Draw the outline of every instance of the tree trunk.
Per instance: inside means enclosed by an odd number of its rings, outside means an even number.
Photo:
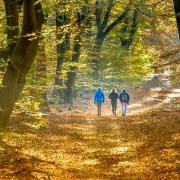
[[[67,14],[63,13],[59,14],[57,12],[56,17],[56,36],[58,41],[62,41],[61,42],[57,44],[57,63],[56,68],[55,85],[56,85],[54,90],[53,93],[55,96],[56,97],[63,98],[64,96],[64,89],[62,89],[62,88],[64,81],[62,75],[62,68],[63,64],[66,60],[67,59],[66,57],[67,53],[70,49],[70,32],[62,32],[61,27],[66,25],[70,23],[70,19]]]
[[[73,101],[73,92],[75,87],[75,83],[77,71],[77,66],[76,64],[71,66],[70,72],[68,72],[68,79],[66,85],[67,89],[66,90],[65,97],[65,101],[66,103],[70,103],[70,105]],[[72,58],[72,62],[78,63],[79,61],[81,45],[82,37],[81,39],[81,34],[77,34],[74,41],[74,48],[73,53],[74,51]]]
[[[41,86],[41,92],[39,92],[41,96],[40,97],[39,102],[40,100],[40,107],[39,105],[40,111],[49,111],[49,107],[48,103],[47,94],[46,84],[47,76],[46,59],[47,61],[45,51],[45,43],[43,38],[39,44],[38,49],[39,54],[38,52],[36,59],[37,61],[37,72],[36,76],[37,80],[39,86]]]
[[[100,75],[99,77],[99,72],[101,65],[100,56],[100,52],[101,52],[105,37],[104,38],[101,34],[97,34],[94,47],[93,50],[93,52],[91,56],[92,58],[92,66],[94,70],[93,74],[92,74],[95,79],[99,79]]]
[[[40,3],[37,3],[35,7],[34,4],[34,0],[28,1],[30,0],[24,0],[23,19],[22,32],[20,37],[15,48],[11,57],[11,59],[8,64],[7,69],[4,75],[1,88],[0,91],[0,100],[1,98],[0,105],[0,124],[1,128],[6,126],[9,119],[12,111],[19,95],[22,91],[25,84],[26,76],[36,55],[39,38],[38,38],[36,33],[41,30],[42,24],[44,20],[42,10]]]
[[[174,8],[176,17],[177,24],[179,36],[180,38],[180,1],[178,0],[173,0],[174,4]]]
[[[77,73],[77,63],[79,63],[80,54],[81,46],[83,31],[81,26],[81,22],[82,23],[80,19],[82,14],[78,12],[77,15],[78,19],[79,19],[77,27],[78,29],[78,31],[74,39],[74,48],[73,50],[72,61],[70,62],[75,63],[75,64],[76,65],[72,64],[69,72],[68,73],[68,78],[66,84],[66,89],[65,96],[64,98],[66,103],[70,103],[70,105],[73,101],[73,94],[75,86],[75,82]]]
[[[1,78],[4,73],[5,71],[5,67],[8,57],[9,59],[9,54],[8,50],[4,49],[0,49],[0,61],[1,59],[0,66],[0,76]]]
[[[5,65],[9,57],[11,57],[17,42],[17,38],[19,34],[19,27],[18,20],[19,18],[17,4],[16,0],[11,0],[13,1],[8,0],[4,0],[4,2],[6,13],[6,19],[7,27],[6,25],[7,39],[8,45],[7,50],[0,50],[0,58],[4,59],[3,60],[1,65],[0,70],[2,73],[2,75],[5,71]]]
[[[133,15],[133,17],[127,17],[124,19],[124,23],[121,28],[120,30],[121,36],[120,38],[122,47],[126,49],[126,50],[130,50],[129,49],[132,44],[133,40],[138,28],[138,23],[139,13],[138,9],[135,9]],[[130,18],[132,18],[132,22],[131,24]],[[130,23],[131,25],[132,23],[131,27],[128,27]],[[128,35],[128,39],[127,37]],[[125,37],[127,38],[124,38]]]
[[[18,21],[19,17],[18,12],[17,0],[4,0],[4,1],[6,12],[7,26],[6,31],[7,33],[8,47],[9,56],[11,57],[17,42],[17,38],[19,34],[19,26]]]
[[[77,26],[77,33],[74,39],[74,46],[72,58],[72,63],[76,63],[74,64],[76,65],[72,64],[69,72],[68,73],[68,78],[66,84],[66,90],[64,99],[66,103],[68,103],[72,104],[73,100],[74,97],[76,92],[75,85],[76,78],[77,72],[77,63],[79,63],[79,62],[81,47],[82,38],[84,30],[82,26],[84,22],[84,26],[87,22],[86,23],[81,20],[81,17],[88,12],[88,0],[84,0],[85,5],[82,7],[81,12],[82,13],[77,12],[78,23]]]
[[[70,33],[68,32],[64,34],[63,34],[59,28],[70,23],[69,17],[64,13],[60,15],[57,12],[56,16],[56,20],[57,40],[59,40],[59,41],[63,39],[63,42],[57,44],[57,53],[58,55],[57,59],[56,74],[55,81],[55,85],[62,86],[63,84],[63,80],[61,76],[62,74],[61,69],[62,71],[62,66],[64,61],[66,52],[69,50],[70,50]]]

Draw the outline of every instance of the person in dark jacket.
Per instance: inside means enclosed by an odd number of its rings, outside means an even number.
[[[127,93],[125,89],[122,90],[124,91],[120,94],[119,98],[122,106],[122,115],[125,116],[126,115],[127,107],[128,103],[129,105],[130,97],[128,93]]]
[[[111,99],[112,111],[113,115],[117,116],[116,115],[116,111],[117,105],[118,94],[115,88],[113,88],[110,93],[109,95],[109,99]]]
[[[102,115],[101,114],[101,111],[102,103],[104,103],[105,97],[103,92],[100,87],[99,89],[98,87],[98,89],[95,94],[94,97],[94,104],[98,103],[97,104],[97,108],[98,116]]]

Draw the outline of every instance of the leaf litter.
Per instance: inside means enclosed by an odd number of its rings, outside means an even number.
[[[30,116],[25,117],[17,116],[12,116],[11,120],[7,128],[0,133],[0,179],[27,180],[35,179],[72,180],[112,180],[138,180],[140,179],[155,180],[169,179],[178,180],[180,176],[180,111],[177,109],[169,111],[152,111],[141,113],[136,113],[123,117],[119,114],[115,117],[109,114],[104,114],[100,117],[96,116],[95,111],[75,113],[74,111],[65,111],[61,112],[53,110],[49,113],[41,120]]]

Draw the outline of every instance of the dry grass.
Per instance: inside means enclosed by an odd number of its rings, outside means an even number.
[[[13,117],[8,127],[5,131],[0,133],[0,179],[27,180],[35,179],[72,180],[141,180],[145,179],[150,180],[178,180],[180,176],[180,111],[172,112],[153,112],[145,114],[122,117],[119,114],[117,117],[107,116],[98,117],[93,114],[76,114],[71,112],[53,113],[48,114],[44,120],[38,120],[29,116],[23,120],[19,117]]]

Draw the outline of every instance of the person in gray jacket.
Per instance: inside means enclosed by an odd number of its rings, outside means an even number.
[[[122,90],[124,91],[120,94],[119,98],[122,105],[122,115],[125,116],[127,111],[127,105],[129,104],[130,98],[129,94],[127,93],[125,89]]]

